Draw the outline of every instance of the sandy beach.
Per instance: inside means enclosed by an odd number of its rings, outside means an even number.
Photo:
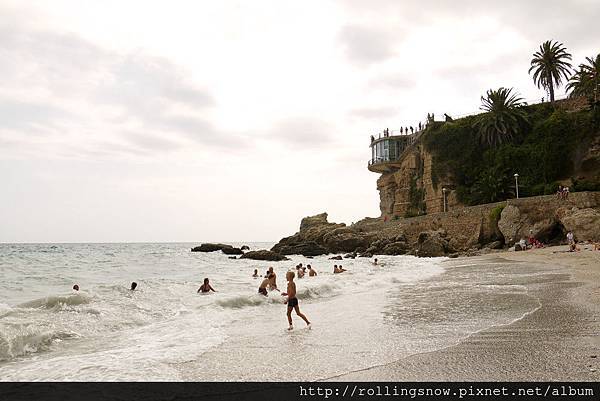
[[[478,257],[457,259],[446,262],[455,265],[466,263],[485,263],[501,258],[517,266],[548,266],[557,267],[557,274],[551,275],[551,279],[526,284],[528,293],[539,301],[539,307],[511,324],[496,326],[471,335],[457,344],[437,351],[413,355],[392,363],[335,377],[330,380],[352,381],[356,380],[375,381],[528,381],[600,381],[600,252],[592,250],[592,245],[584,245],[580,252],[572,253],[566,252],[566,245],[518,252],[500,252]]]

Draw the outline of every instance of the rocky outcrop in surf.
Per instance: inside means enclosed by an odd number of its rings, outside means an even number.
[[[258,250],[256,251],[250,251],[243,254],[240,258],[243,259],[248,259],[268,261],[277,261],[290,260],[279,253],[267,250]]]
[[[221,251],[225,254],[230,255],[241,255],[245,252],[240,248],[237,248],[227,244],[213,243],[204,243],[199,246],[197,246],[191,249],[191,252],[210,252]]]
[[[366,218],[349,226],[328,222],[326,213],[303,218],[298,232],[279,241],[271,250],[283,255],[299,254],[306,256],[347,253],[368,258],[375,255],[397,255],[408,254],[424,257],[434,257],[448,255],[472,255],[512,246],[521,239],[532,236],[544,243],[559,243],[564,241],[566,232],[571,230],[578,241],[600,241],[600,192],[579,192],[570,194],[568,199],[560,199],[553,195],[516,199],[490,204],[459,208],[445,212],[410,218],[387,220],[379,218]]]

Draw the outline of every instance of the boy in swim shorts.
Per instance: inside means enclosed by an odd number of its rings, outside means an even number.
[[[311,324],[305,315],[301,313],[299,309],[298,300],[296,296],[296,286],[293,280],[295,275],[293,271],[287,271],[286,278],[288,281],[287,293],[284,293],[281,295],[289,297],[288,298],[285,303],[287,303],[287,317],[289,325],[288,331],[293,329],[291,313],[293,308],[295,310],[296,314],[304,320],[309,328]]]

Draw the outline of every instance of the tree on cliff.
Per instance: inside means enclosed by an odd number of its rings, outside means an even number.
[[[594,58],[586,57],[587,64],[579,64],[579,71],[572,76],[566,87],[570,92],[570,96],[586,96],[589,100],[595,104],[600,98],[600,53]]]
[[[486,112],[480,115],[474,124],[474,128],[476,128],[478,133],[480,143],[493,147],[508,141],[512,140],[513,136],[518,133],[522,126],[528,122],[527,114],[521,107],[526,105],[518,94],[512,92],[513,88],[501,88],[497,90],[488,90],[485,97],[481,97],[482,105],[480,108]]]
[[[571,60],[572,56],[567,51],[562,43],[548,41],[543,43],[540,48],[533,56],[529,73],[533,72],[533,79],[535,84],[539,87],[546,89],[549,93],[552,104],[555,98],[554,93],[554,88],[562,85],[562,79],[568,80],[571,70],[571,64],[566,60]]]

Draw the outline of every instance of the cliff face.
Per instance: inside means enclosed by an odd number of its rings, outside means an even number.
[[[447,177],[441,182],[434,182],[432,173],[433,163],[433,157],[424,147],[421,143],[417,143],[406,151],[401,160],[393,167],[394,171],[382,174],[377,181],[377,188],[380,194],[380,205],[381,217],[386,220],[394,218],[410,217],[430,213],[435,213],[443,211],[443,193],[442,188],[448,188],[446,201],[449,208],[461,205],[451,190],[452,184]]]

